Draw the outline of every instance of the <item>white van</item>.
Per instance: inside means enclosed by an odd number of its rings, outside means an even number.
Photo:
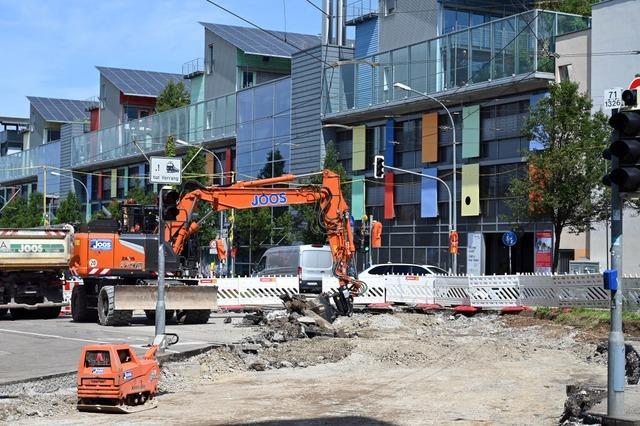
[[[298,245],[296,246],[290,246],[274,247],[267,250],[256,265],[255,276],[292,275],[297,275],[300,283],[300,292],[322,293],[322,280],[323,276],[332,276],[333,262],[329,246],[323,245]]]

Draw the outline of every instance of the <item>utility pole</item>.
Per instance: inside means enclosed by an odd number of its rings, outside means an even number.
[[[159,188],[158,201],[158,270],[157,293],[157,297],[155,315],[155,334],[156,338],[165,334],[166,315],[165,296],[165,263],[164,240],[163,200],[163,187]],[[163,352],[164,348],[162,344],[157,351]]]

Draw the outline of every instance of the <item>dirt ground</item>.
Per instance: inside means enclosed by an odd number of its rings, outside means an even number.
[[[158,408],[126,416],[75,412],[74,377],[44,382],[0,388],[0,395],[16,397],[0,399],[0,420],[12,424],[110,424],[117,421],[133,424],[213,425],[217,424],[388,425],[448,424],[557,424],[563,411],[566,384],[604,385],[606,381],[606,358],[595,354],[595,339],[586,339],[575,329],[530,318],[481,315],[469,318],[446,313],[422,314],[397,313],[379,315],[357,314],[350,318],[341,318],[335,323],[347,337],[319,337],[290,340],[291,336],[271,332],[248,341],[248,353],[239,349],[222,348],[179,362],[164,364]]]

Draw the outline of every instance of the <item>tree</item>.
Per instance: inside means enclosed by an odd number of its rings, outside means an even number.
[[[136,204],[145,205],[154,205],[157,200],[157,194],[151,192],[147,192],[144,188],[140,186],[135,186],[137,187],[132,188],[128,191],[127,198],[134,201]]]
[[[591,14],[592,5],[601,0],[540,0],[535,3],[535,8],[550,10],[581,15],[586,15],[590,16]]]
[[[167,138],[167,141],[165,145],[165,156],[170,157],[176,157],[175,139],[172,135]]]
[[[204,150],[199,150],[199,147],[189,147],[183,158],[183,163],[188,166],[183,171],[183,176],[185,180],[197,181],[202,184],[206,185],[208,182],[208,178],[206,175],[206,160]]]
[[[5,207],[0,216],[0,227],[5,228],[29,228],[43,225],[43,197],[41,193],[32,193],[28,200],[25,198],[18,196]]]
[[[170,79],[163,90],[158,96],[156,104],[156,112],[161,113],[173,109],[189,105],[190,101],[190,94],[182,82],[176,83]]]
[[[82,208],[80,201],[74,192],[69,192],[64,200],[61,201],[58,207],[55,218],[54,223],[58,224],[71,223],[69,224],[80,223],[84,220],[81,212]]]
[[[531,140],[535,139],[543,145],[542,150],[528,152],[528,176],[512,180],[509,189],[510,198],[507,202],[512,211],[513,220],[552,221],[555,240],[554,245],[553,272],[557,267],[561,235],[564,229],[576,234],[592,229],[592,224],[606,216],[608,193],[600,182],[607,166],[601,156],[610,135],[606,117],[601,112],[591,115],[592,102],[587,95],[578,93],[578,84],[570,82],[550,85],[549,97],[542,99],[531,113],[522,132]]]

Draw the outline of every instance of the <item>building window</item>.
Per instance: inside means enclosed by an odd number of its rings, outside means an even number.
[[[60,130],[47,129],[47,137],[46,142],[48,143],[54,141],[56,141],[60,139]]]
[[[396,8],[396,0],[386,0],[385,5],[385,16],[389,16],[391,14],[395,12]]]
[[[241,88],[245,88],[252,87],[256,82],[256,72],[247,71],[243,71],[242,74]]]
[[[208,48],[208,72],[209,74],[213,73],[214,67],[214,45],[209,43]]]
[[[569,64],[567,65],[562,65],[558,67],[558,77],[560,82],[563,82],[570,81],[570,75],[572,67],[573,66]]]
[[[139,119],[153,114],[153,110],[152,110],[147,107],[142,107],[125,105],[124,108],[123,118],[123,122],[126,122]]]

